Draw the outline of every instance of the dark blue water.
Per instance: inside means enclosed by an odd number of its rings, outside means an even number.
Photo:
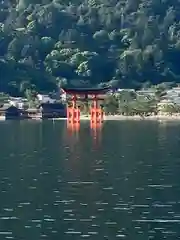
[[[117,239],[143,240],[154,239],[180,239],[180,124],[173,123],[161,124],[154,122],[129,122],[111,121],[104,123],[102,130],[91,131],[87,122],[82,123],[80,131],[72,133],[67,130],[65,122],[61,121],[54,122],[49,121],[41,122],[36,121],[28,122],[7,122],[0,122],[0,190],[0,240],[8,239],[25,240],[38,240],[42,239],[55,240],[82,239],[101,240],[106,239],[110,240]]]

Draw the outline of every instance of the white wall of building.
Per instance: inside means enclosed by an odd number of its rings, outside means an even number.
[[[55,101],[55,100],[51,98],[47,95],[38,94],[37,96],[38,100],[42,103],[54,103]]]
[[[27,100],[25,101],[24,99],[20,98],[12,98],[9,100],[9,104],[16,107],[20,109],[23,109],[27,104]]]

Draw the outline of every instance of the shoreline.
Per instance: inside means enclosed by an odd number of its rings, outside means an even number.
[[[141,121],[145,120],[160,121],[180,121],[180,115],[171,115],[173,116],[167,115],[162,115],[148,116],[144,116],[136,115],[132,116],[116,115],[105,115],[104,117],[104,121],[113,120],[119,121],[132,120]],[[90,117],[88,116],[82,116],[81,115],[80,120],[90,120]]]
[[[177,114],[167,115],[162,115],[158,114],[160,115],[146,116],[134,115],[134,116],[116,115],[105,115],[103,121],[148,121],[146,120],[153,121],[164,121],[162,122],[171,121],[180,121],[180,114],[176,115]],[[31,120],[35,121],[40,120],[38,121],[49,120],[58,121],[60,120],[67,121],[67,118],[48,118],[44,119],[37,117],[38,118],[22,119],[10,119],[13,120],[20,120],[22,121],[27,120]],[[80,117],[80,121],[90,121],[90,116],[85,115],[81,115]],[[4,118],[6,117],[1,117],[0,115],[0,121],[4,121],[9,120]]]

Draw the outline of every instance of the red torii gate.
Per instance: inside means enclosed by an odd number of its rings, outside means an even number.
[[[100,124],[103,122],[104,116],[103,111],[98,101],[100,100],[104,100],[104,98],[100,98],[99,95],[102,95],[106,93],[109,91],[109,87],[101,88],[68,88],[64,87],[63,90],[66,94],[70,95],[71,106],[68,106],[67,104],[67,120],[69,124],[79,124],[80,122],[80,110],[78,106],[77,105],[77,100],[80,101],[89,100],[93,102],[93,103],[90,109],[90,116],[91,124]],[[82,98],[78,99],[78,97],[79,96]],[[91,98],[88,98],[88,96],[91,96]]]

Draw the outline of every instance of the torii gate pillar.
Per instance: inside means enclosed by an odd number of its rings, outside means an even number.
[[[103,122],[104,115],[103,112],[102,108],[99,106],[98,105],[98,100],[99,100],[97,96],[98,95],[94,95],[93,99],[93,103],[91,108],[90,111],[91,123],[94,124],[92,123],[96,123],[98,124]]]
[[[72,124],[76,124],[80,123],[80,110],[77,105],[77,96],[75,95],[73,95],[71,100],[72,106],[67,106],[67,115],[68,123]]]

